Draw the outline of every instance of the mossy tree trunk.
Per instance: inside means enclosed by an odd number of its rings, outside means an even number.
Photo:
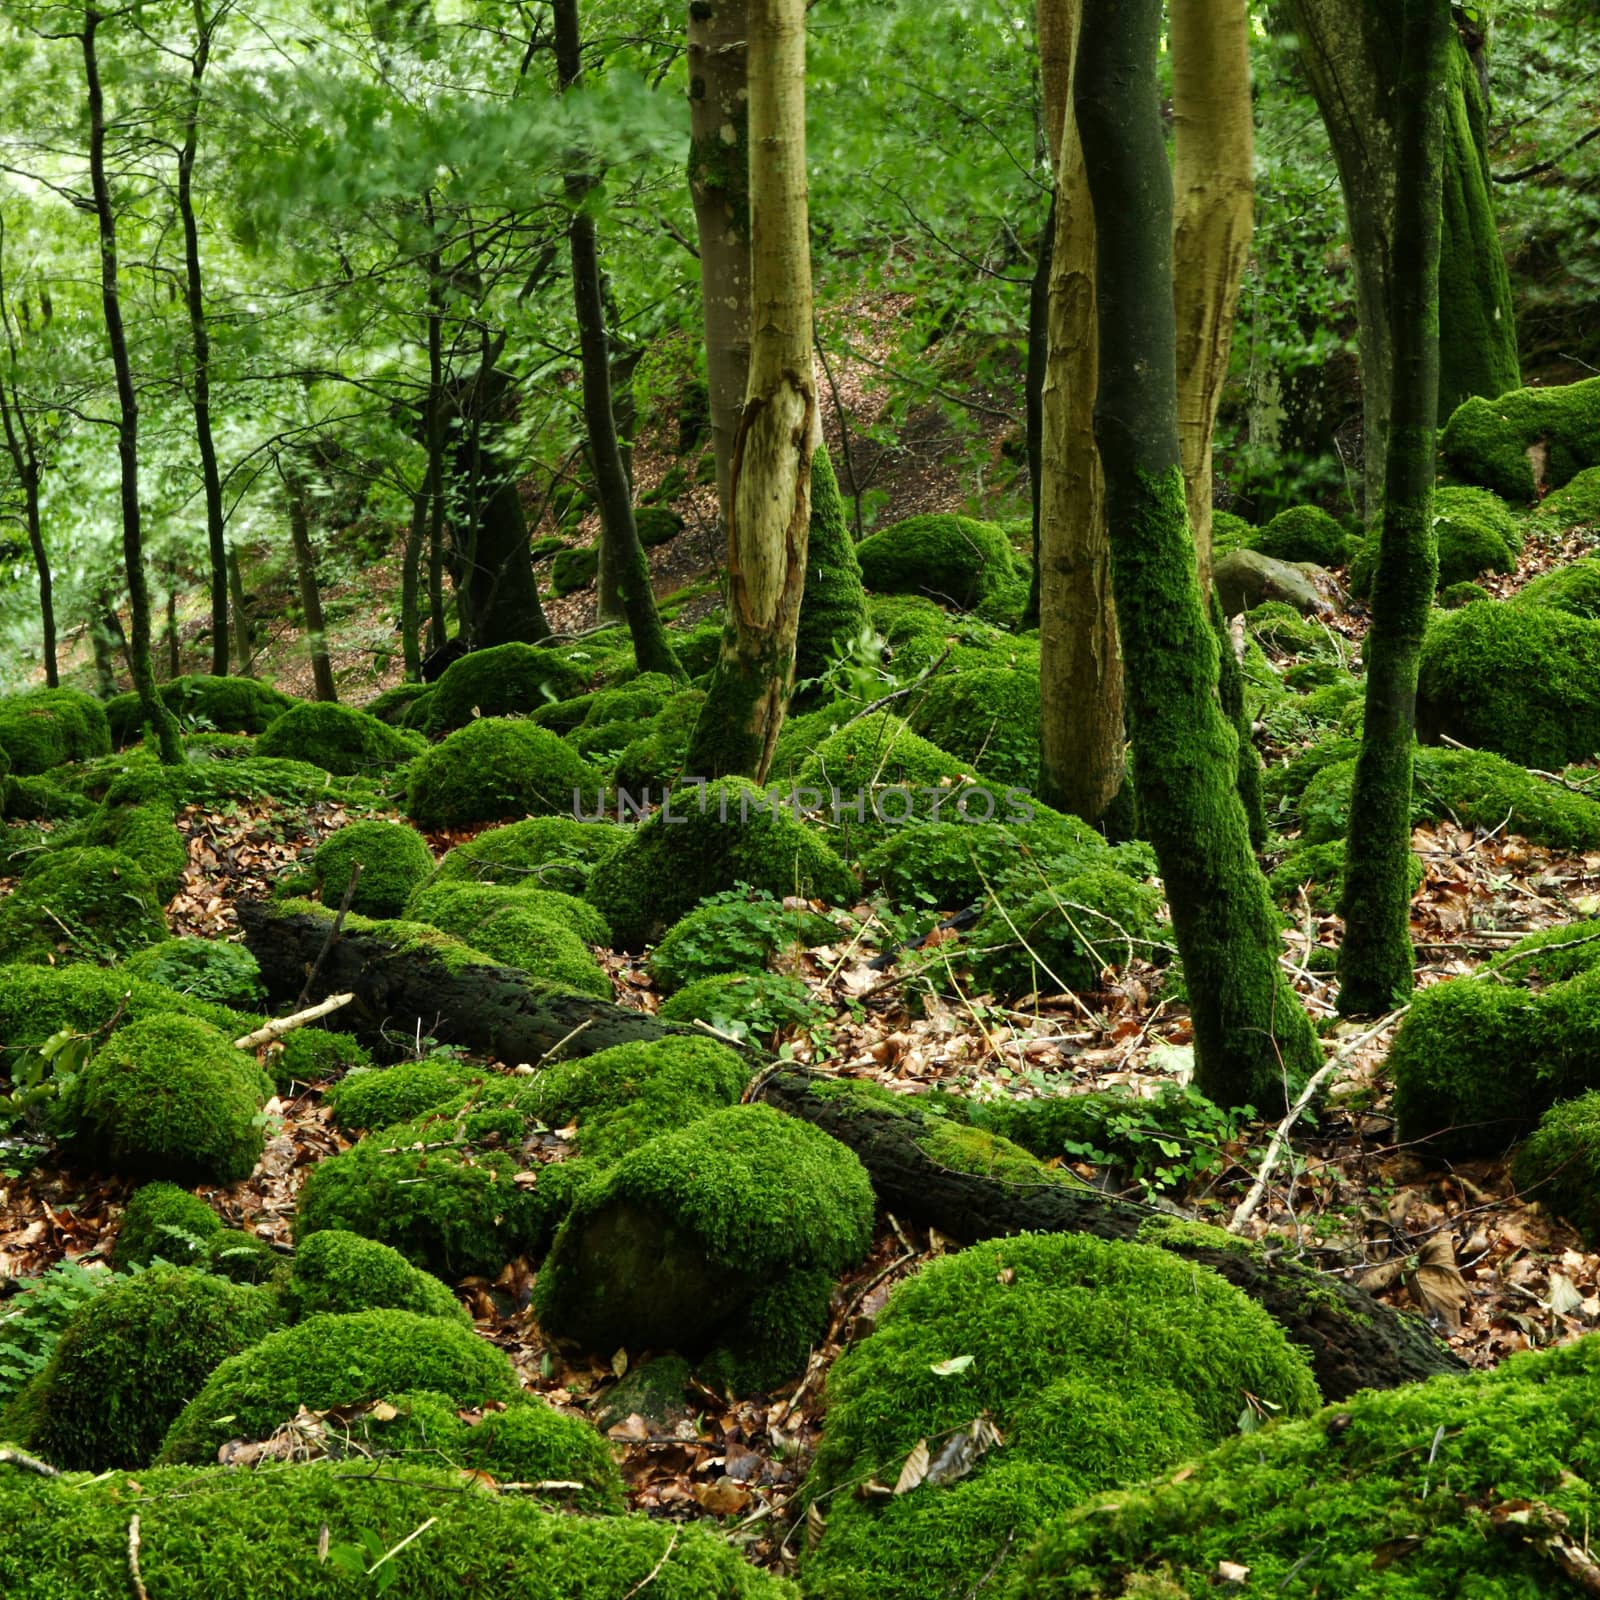
[[[750,323],[751,262],[747,58],[748,0],[689,0],[687,30],[688,95],[690,107],[689,186],[696,216],[710,418],[720,506],[725,525],[730,515],[733,453],[748,379],[751,340]]]
[[[1351,799],[1343,900],[1345,932],[1338,959],[1339,1009],[1345,1013],[1383,1011],[1412,988],[1413,954],[1409,936],[1410,809],[1418,663],[1435,587],[1438,560],[1432,513],[1440,353],[1439,288],[1443,143],[1453,29],[1447,0],[1405,0],[1398,72],[1397,189],[1393,234],[1390,342],[1393,360],[1380,543],[1373,584],[1372,621],[1363,649],[1366,674],[1365,716]]]
[[[1040,550],[1038,563],[1042,701],[1039,798],[1094,824],[1104,818],[1122,785],[1125,765],[1123,666],[1114,605],[1104,488],[1092,417],[1099,355],[1095,289],[1096,234],[1072,98],[1082,0],[1039,0],[1039,25],[1047,130],[1055,173],[1055,222],[1048,293],[1048,351],[1041,398]]]
[[[42,639],[42,653],[47,687],[59,685],[52,569],[43,537],[40,504],[41,465],[32,424],[22,404],[19,391],[0,378],[0,420],[9,457],[23,496],[24,521],[37,577]],[[4,323],[11,363],[15,368],[16,348],[8,310],[5,306],[3,281],[0,277],[0,318]]]
[[[236,661],[236,675],[252,677],[254,652],[243,584],[240,559],[237,546],[230,546],[226,558],[228,579],[230,591],[234,654]]]
[[[734,451],[728,529],[728,620],[710,688],[691,740],[687,770],[696,776],[742,775],[761,779],[767,771],[790,693],[809,539],[811,461],[822,432],[812,360],[813,330],[805,155],[805,0],[749,0],[749,128],[753,334],[748,385]]]
[[[1043,393],[1049,355],[1049,285],[1055,223],[1055,204],[1053,191],[1037,247],[1035,266],[1030,288],[1025,389],[1027,457],[1030,489],[1032,568],[1028,597],[1021,621],[1022,629],[1038,627],[1040,608],[1040,571],[1044,412]]]
[[[91,6],[84,11],[84,28],[80,35],[89,119],[89,161],[93,209],[97,222],[102,310],[115,378],[122,543],[130,607],[130,667],[145,722],[156,731],[159,755],[163,764],[182,764],[184,755],[177,722],[157,692],[152,660],[151,607],[144,548],[139,487],[139,407],[121,305],[116,212],[110,190],[107,166],[107,126],[96,36],[105,16]]]
[[[819,679],[831,663],[856,642],[869,627],[869,616],[859,563],[836,478],[827,450],[820,443],[811,458],[810,523],[805,580],[795,650],[795,678],[801,682]]]
[[[292,467],[285,469],[280,465],[287,496],[292,549],[304,621],[305,638],[313,673],[315,697],[318,701],[336,702],[338,698],[327,641],[317,572],[316,557],[310,533],[308,509],[304,483]]]
[[[1311,1025],[1281,973],[1279,922],[1250,846],[1246,816],[1236,787],[1238,740],[1218,698],[1218,644],[1200,590],[1193,540],[1188,527],[1178,434],[1171,188],[1155,75],[1162,0],[1086,0],[1073,97],[1097,228],[1099,370],[1094,426],[1105,480],[1113,569],[1127,661],[1135,779],[1142,824],[1159,858],[1192,1004],[1197,1084],[1220,1105],[1251,1104],[1269,1115],[1321,1057]]]
[[[409,682],[421,682],[421,559],[427,542],[430,495],[425,487],[413,496],[411,517],[402,556],[400,628],[405,679]]]
[[[580,354],[583,406],[591,462],[595,473],[601,514],[601,553],[597,602],[602,621],[621,611],[627,620],[638,670],[685,678],[658,614],[646,557],[635,523],[629,475],[621,452],[612,393],[611,363],[600,272],[596,222],[585,206],[596,181],[580,164],[566,174],[565,191],[572,212],[567,227]],[[555,44],[559,87],[564,94],[581,83],[582,67],[578,0],[554,0]]]

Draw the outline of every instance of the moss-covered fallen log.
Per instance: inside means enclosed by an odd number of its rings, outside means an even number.
[[[1055,1174],[1006,1141],[863,1085],[786,1070],[768,1077],[758,1090],[765,1102],[824,1129],[856,1152],[866,1168],[880,1202],[888,1211],[969,1243],[1022,1232],[1077,1232],[1154,1244],[1215,1270],[1265,1308],[1310,1355],[1319,1387],[1327,1400],[1343,1399],[1364,1388],[1387,1388],[1466,1368],[1419,1319],[1395,1311],[1352,1285],[1209,1227],[1184,1222]]]

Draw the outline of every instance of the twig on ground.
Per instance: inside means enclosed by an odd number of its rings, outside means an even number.
[[[353,993],[345,993],[330,997],[307,1009],[282,1018],[270,1020],[262,1027],[233,1041],[234,1047],[243,1050],[251,1050],[271,1043],[288,1033],[323,1017],[353,1001],[355,997]]]

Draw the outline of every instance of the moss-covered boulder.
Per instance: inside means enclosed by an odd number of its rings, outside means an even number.
[[[651,721],[647,731],[629,740],[614,762],[613,775],[617,788],[642,805],[649,796],[658,799],[682,774],[693,730],[706,697],[706,690],[692,687],[673,696]]]
[[[1517,389],[1493,399],[1474,397],[1467,400],[1450,416],[1441,436],[1441,452],[1448,469],[1463,482],[1487,488],[1511,503],[1526,504],[1544,484],[1557,489],[1583,469],[1600,464],[1600,377],[1561,387]],[[1536,477],[1535,458],[1541,469]]]
[[[1455,610],[1467,605],[1495,598],[1489,592],[1476,582],[1465,581],[1451,584],[1441,589],[1438,596],[1438,603],[1443,610]]]
[[[219,733],[263,734],[278,717],[298,703],[293,698],[254,678],[197,674],[177,678],[161,686],[159,693],[170,710],[186,724],[204,724]]]
[[[1344,881],[1346,848],[1343,838],[1296,846],[1268,875],[1268,884],[1275,901],[1287,907],[1293,905],[1303,892],[1310,909],[1323,914],[1337,913],[1341,905]],[[1407,857],[1409,890],[1414,895],[1421,887],[1426,875],[1421,860],[1413,854]]]
[[[1242,1415],[1306,1415],[1318,1400],[1306,1361],[1263,1310],[1215,1274],[1156,1249],[1075,1235],[1024,1236],[988,1242],[933,1262],[894,1292],[873,1333],[842,1356],[827,1379],[828,1425],[805,1489],[825,1521],[821,1539],[803,1565],[806,1593],[818,1600],[917,1600],[933,1595],[959,1596],[989,1580],[1001,1586],[1036,1530],[1094,1490],[1132,1481],[1183,1460],[1235,1433]],[[862,1482],[892,1488],[920,1443],[931,1467],[921,1484],[898,1495],[854,1492]]]
[[[410,1600],[633,1600],[796,1600],[795,1586],[756,1570],[715,1530],[639,1516],[574,1517],[562,1505],[562,1493],[497,1492],[481,1479],[466,1485],[454,1455],[449,1466],[426,1467],[393,1460],[378,1474],[367,1459],[266,1465],[246,1472],[233,1467],[167,1468],[95,1479],[73,1476],[48,1481],[16,1467],[0,1467],[0,1517],[9,1532],[0,1550],[0,1590],[11,1600],[60,1600],[66,1595],[117,1600],[129,1593],[129,1505],[136,1505],[141,1527],[140,1572],[152,1600],[245,1600],[368,1593],[377,1581],[365,1574],[381,1554],[394,1574],[393,1592]],[[316,1558],[325,1540],[330,1552],[327,1564]],[[499,1423],[513,1435],[528,1424]],[[507,1474],[503,1482],[544,1481]]]
[[[70,688],[43,689],[0,698],[0,749],[5,749],[11,774],[22,777],[43,774],[71,761],[85,761],[111,752],[110,735],[105,712],[95,699]]]
[[[659,991],[667,995],[698,979],[733,972],[760,971],[779,953],[820,945],[835,937],[836,929],[828,919],[802,906],[788,905],[769,893],[737,889],[708,899],[672,926],[651,955],[649,969]]]
[[[1600,557],[1583,557],[1553,568],[1532,579],[1511,599],[1513,605],[1549,607],[1576,617],[1592,620],[1600,619]]]
[[[887,594],[925,595],[968,611],[974,608],[1004,585],[1012,575],[1014,558],[1004,531],[995,524],[950,514],[927,514],[905,519],[869,536],[855,548],[866,589]]]
[[[1594,1091],[1557,1104],[1543,1115],[1534,1133],[1518,1151],[1513,1170],[1517,1188],[1525,1199],[1536,1200],[1571,1223],[1591,1250],[1600,1244],[1600,1091]]]
[[[1434,524],[1438,556],[1437,587],[1443,592],[1490,572],[1506,574],[1514,571],[1522,542],[1521,528],[1511,511],[1497,495],[1481,488],[1446,485],[1434,491]],[[1349,577],[1351,593],[1363,597],[1369,595],[1377,561],[1379,536],[1376,529],[1366,539],[1351,564]]]
[[[99,1049],[62,1099],[63,1115],[75,1132],[75,1155],[129,1176],[149,1175],[189,1183],[232,1183],[250,1174],[263,1149],[262,1107],[271,1092],[271,1082],[249,1056],[234,1048],[225,1035],[194,1017],[158,1014],[120,1029]]]
[[[538,817],[486,831],[448,851],[439,864],[434,882],[479,882],[553,890],[575,895],[582,893],[594,868],[629,841],[627,830],[605,821],[581,822],[569,816]]]
[[[565,548],[554,556],[550,569],[551,592],[557,598],[562,598],[587,586],[595,580],[599,563],[599,549],[595,546]]]
[[[1563,531],[1600,524],[1600,464],[1583,469],[1541,501],[1534,511],[1535,526]]]
[[[440,879],[419,887],[407,901],[406,914],[411,920],[428,923],[466,939],[474,918],[486,929],[501,910],[519,908],[558,925],[585,946],[609,946],[611,939],[610,929],[601,913],[587,901],[557,889],[543,888],[532,882],[495,883]]]
[[[913,697],[907,719],[912,729],[971,769],[981,771],[1001,784],[1029,788],[1037,781],[1039,757],[1040,681],[1031,665],[1008,668],[984,668],[934,677],[920,697]]]
[[[731,1038],[769,1043],[782,1029],[813,1024],[825,1013],[820,1000],[799,980],[788,975],[763,971],[722,973],[696,979],[663,1000],[658,1014],[663,1021],[704,1024]]]
[[[382,918],[400,916],[412,892],[434,873],[434,860],[425,840],[413,829],[402,824],[372,820],[350,823],[329,835],[317,847],[311,868],[326,905],[342,905],[354,869],[360,866],[349,907],[362,915]]]
[[[1278,560],[1255,550],[1237,549],[1222,556],[1213,566],[1213,583],[1225,615],[1231,617],[1271,601],[1286,603],[1304,615],[1315,615],[1327,609],[1327,604],[1309,575],[1300,566]]]
[[[496,718],[529,713],[554,700],[570,698],[586,688],[586,674],[556,651],[515,642],[471,652],[450,665],[434,686],[428,702],[426,731],[436,738],[480,718]]]
[[[452,1054],[441,1054],[382,1068],[370,1068],[349,1074],[327,1088],[322,1102],[331,1109],[336,1125],[346,1133],[383,1128],[411,1120],[488,1078],[486,1069],[476,1068]]]
[[[111,961],[168,937],[161,903],[152,880],[135,862],[118,851],[104,847],[72,847],[42,854],[27,867],[16,889],[0,903],[0,961]]]
[[[604,915],[618,943],[634,949],[654,939],[706,897],[742,884],[780,896],[796,894],[844,905],[854,899],[855,883],[848,869],[819,835],[796,818],[783,801],[740,779],[730,778],[674,793],[670,809],[659,811],[637,826],[627,844],[599,866],[590,879],[586,896]]]
[[[107,1288],[72,1316],[44,1370],[26,1387],[0,1422],[0,1429],[66,1469],[95,1471],[145,1465],[153,1459],[169,1426],[222,1361],[262,1339],[284,1320],[275,1294],[199,1272],[159,1264]]]
[[[170,812],[159,804],[126,806],[103,805],[85,821],[83,829],[74,836],[74,845],[112,848],[137,864],[149,877],[159,903],[165,904],[178,892],[189,860],[186,840],[173,823]]]
[[[1353,551],[1353,542],[1345,529],[1327,512],[1318,506],[1302,504],[1288,508],[1274,516],[1267,525],[1256,532],[1250,547],[1271,558],[1286,563],[1311,563],[1327,569],[1344,565]]]
[[[158,1181],[141,1185],[130,1198],[119,1225],[111,1257],[113,1267],[120,1273],[136,1266],[146,1266],[158,1258],[179,1266],[191,1266],[205,1259],[212,1238],[223,1229],[222,1221],[203,1199],[171,1183]]]
[[[768,1385],[801,1369],[810,1346],[825,1327],[833,1279],[863,1257],[870,1242],[874,1203],[870,1184],[855,1154],[816,1128],[760,1105],[729,1107],[638,1147],[584,1186],[534,1286],[541,1327],[594,1348],[675,1348],[695,1357],[722,1345],[730,1352],[725,1369],[751,1384]]]
[[[522,1393],[510,1361],[498,1350],[454,1319],[388,1309],[315,1316],[263,1339],[220,1364],[171,1425],[158,1456],[161,1464],[194,1464],[216,1460],[217,1449],[234,1438],[264,1438],[304,1406],[313,1411],[354,1404],[408,1388],[436,1390],[464,1407],[517,1399]]]
[[[639,507],[635,512],[635,523],[640,543],[647,549],[668,542],[684,529],[685,523],[683,517],[669,507],[662,505]]]
[[[298,1245],[284,1295],[285,1306],[296,1321],[324,1313],[344,1314],[379,1309],[392,1309],[469,1324],[471,1319],[440,1280],[417,1268],[389,1246],[343,1230],[328,1230],[313,1234]]]
[[[362,708],[367,714],[392,727],[400,726],[402,717],[409,706],[431,692],[431,686],[423,682],[402,682],[382,691]]]
[[[484,718],[459,729],[412,764],[408,785],[407,813],[426,828],[455,827],[525,815],[571,816],[577,806],[591,809],[600,786],[599,774],[558,736],[531,723],[503,718]]]
[[[1591,1337],[1549,1352],[1517,1354],[1494,1370],[1360,1394],[1305,1421],[1288,1421],[1228,1442],[1173,1474],[1131,1491],[1095,1497],[1050,1526],[1029,1555],[1013,1593],[1021,1600],[1086,1600],[1089,1596],[1141,1595],[1153,1600],[1207,1600],[1221,1592],[1362,1600],[1430,1600],[1443,1594],[1505,1600],[1563,1595],[1577,1590],[1563,1574],[1559,1551],[1578,1546],[1600,1463],[1600,1436],[1591,1423],[1600,1398],[1600,1342]]]
[[[309,762],[335,775],[350,776],[365,773],[381,773],[414,758],[426,749],[426,741],[418,734],[390,726],[364,711],[338,704],[323,702],[298,702],[277,718],[257,740],[256,753],[261,757],[294,759]]]
[[[262,1055],[262,1063],[280,1094],[294,1084],[307,1085],[316,1084],[371,1065],[370,1057],[354,1035],[316,1025],[307,1025],[294,1030],[268,1047]]]

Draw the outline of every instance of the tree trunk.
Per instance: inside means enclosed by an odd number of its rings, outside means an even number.
[[[731,515],[733,452],[747,385],[750,355],[750,286],[751,252],[747,85],[747,0],[696,0],[688,8],[687,45],[691,138],[688,174],[697,225],[710,418],[720,506],[725,528]]]
[[[831,663],[848,651],[871,625],[858,559],[835,475],[826,447],[819,445],[812,458],[810,480],[811,500],[806,575],[795,649],[795,674],[797,682],[815,682],[823,677]]]
[[[166,634],[169,681],[181,677],[181,657],[177,618],[179,572],[175,563],[169,563],[167,569]]]
[[[52,572],[42,533],[39,491],[40,467],[32,431],[15,388],[8,397],[4,384],[0,382],[0,416],[8,452],[23,492],[25,525],[37,576],[42,638],[43,662],[47,686],[55,688],[59,683]],[[9,342],[11,334],[8,318],[5,326]],[[13,343],[10,353],[15,363],[16,351]]]
[[[228,548],[226,558],[227,574],[230,591],[234,654],[237,662],[237,676],[253,676],[254,653],[239,556],[237,546]]]
[[[1418,663],[1438,573],[1432,514],[1440,356],[1441,167],[1453,28],[1447,0],[1405,0],[1399,64],[1396,131],[1397,189],[1393,231],[1390,344],[1393,360],[1382,521],[1371,603],[1372,624],[1362,649],[1366,670],[1365,720],[1351,797],[1343,904],[1345,932],[1338,959],[1340,1012],[1375,1012],[1389,1007],[1413,987],[1413,952],[1409,936],[1410,809]]]
[[[811,458],[820,438],[820,418],[812,360],[812,303],[805,160],[805,0],[749,0],[749,126],[753,334],[748,387],[734,452],[728,538],[728,620],[715,673],[691,741],[687,768],[697,776],[765,776],[789,698],[808,549]]]
[[[198,453],[201,463],[207,534],[211,612],[212,674],[226,677],[229,665],[227,554],[223,494],[211,419],[210,335],[206,317],[197,220],[193,200],[192,178],[197,149],[204,78],[209,60],[213,22],[204,15],[204,0],[195,0],[196,38],[184,121],[184,137],[178,160],[177,200],[184,240],[185,292],[194,362],[192,405]]]
[[[1049,293],[1056,211],[1053,191],[1038,245],[1035,266],[1030,288],[1025,389],[1027,451],[1030,491],[1032,566],[1028,598],[1020,624],[1023,629],[1038,627],[1040,614],[1040,576],[1044,414],[1043,394],[1049,356]]]
[[[1188,513],[1196,547],[1202,596],[1210,594],[1213,430],[1228,366],[1236,302],[1249,251],[1253,214],[1253,136],[1249,48],[1250,18],[1246,0],[1170,0],[1170,38],[1176,137],[1174,267],[1177,336],[1178,426]]]
[[[639,672],[660,672],[678,680],[686,677],[673,652],[657,610],[646,556],[635,525],[630,481],[620,450],[612,397],[611,364],[600,273],[596,223],[584,206],[595,181],[590,174],[575,167],[564,180],[571,213],[568,228],[575,310],[579,336],[584,416],[601,513],[601,555],[597,601],[601,620],[619,608],[627,621]],[[563,95],[581,82],[582,68],[578,0],[554,0],[555,39],[558,79]]]
[[[405,679],[409,682],[421,682],[420,613],[420,566],[423,549],[427,539],[428,513],[431,497],[425,487],[414,496],[411,520],[403,550],[400,627]]]
[[[1155,73],[1162,0],[1086,0],[1073,94],[1088,184],[1096,217],[1099,372],[1094,428],[1105,479],[1112,559],[1129,674],[1135,781],[1142,823],[1160,864],[1190,994],[1198,1087],[1222,1106],[1253,1105],[1270,1117],[1322,1058],[1311,1025],[1281,973],[1278,917],[1250,847],[1246,817],[1237,792],[1237,738],[1219,703],[1217,642],[1201,595],[1193,541],[1188,528],[1177,426],[1171,184]]]
[[[306,639],[313,672],[316,700],[335,703],[338,698],[327,642],[316,567],[316,559],[310,535],[307,509],[301,484],[290,476],[285,481],[289,496],[289,517],[292,547],[303,611]]]
[[[88,628],[96,677],[96,692],[101,700],[109,700],[118,693],[113,635],[106,622],[106,606],[100,599],[90,606]]]
[[[1098,355],[1095,295],[1096,232],[1084,171],[1083,150],[1072,108],[1073,68],[1083,0],[1039,0],[1046,109],[1056,174],[1048,311],[1048,356],[1042,391],[1039,584],[1042,706],[1039,799],[1094,824],[1105,816],[1124,782],[1123,666],[1113,599],[1105,497],[1093,421]]]
[[[442,260],[436,248],[428,255],[428,306],[424,329],[428,363],[428,387],[424,408],[424,439],[427,465],[426,486],[430,617],[428,652],[439,650],[447,640],[448,630],[444,615],[443,592],[447,402],[443,367]],[[431,191],[424,194],[425,213],[431,231],[435,223]]]
[[[123,555],[130,601],[131,671],[145,721],[156,730],[160,761],[171,765],[182,764],[184,755],[177,723],[157,692],[151,656],[151,612],[143,543],[138,479],[139,459],[138,405],[122,314],[119,285],[116,221],[106,167],[106,119],[97,52],[97,31],[103,19],[101,12],[89,7],[81,37],[90,124],[89,164],[99,243],[102,310],[114,369],[118,407],[118,446]]]

